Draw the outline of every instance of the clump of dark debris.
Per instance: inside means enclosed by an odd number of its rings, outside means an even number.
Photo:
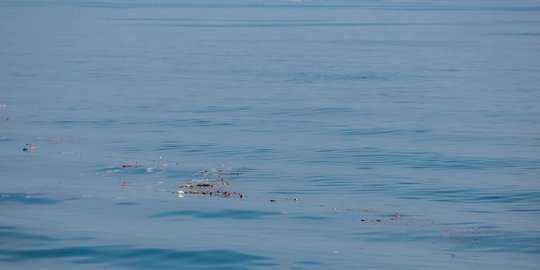
[[[228,198],[238,198],[242,199],[246,196],[243,193],[235,191],[226,190],[225,187],[230,186],[230,181],[223,179],[216,180],[193,180],[185,184],[179,186],[180,190],[175,192],[179,197],[183,197],[185,194],[203,196],[211,197]]]

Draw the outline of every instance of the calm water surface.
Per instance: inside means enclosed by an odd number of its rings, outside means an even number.
[[[538,269],[540,248],[540,1],[321,1],[134,1],[0,0],[0,269],[485,269]],[[188,194],[180,199],[176,193],[186,181],[224,178],[231,183],[223,188],[244,194],[243,199]]]

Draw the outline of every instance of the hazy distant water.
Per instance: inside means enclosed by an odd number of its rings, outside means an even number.
[[[229,1],[0,1],[0,269],[501,269],[537,269],[540,261],[540,1]],[[179,198],[172,192],[191,179],[218,178],[218,169],[231,174],[231,189],[244,193],[245,199],[187,197]],[[141,167],[122,168],[124,163]]]

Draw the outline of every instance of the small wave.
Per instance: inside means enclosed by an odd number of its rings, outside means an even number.
[[[132,269],[245,269],[250,268],[259,264],[269,265],[273,264],[268,262],[271,258],[242,253],[237,251],[227,250],[205,250],[189,251],[170,249],[146,248],[137,248],[126,246],[73,246],[73,247],[38,249],[11,250],[5,249],[0,250],[0,261],[12,263],[25,261],[46,260],[68,260],[72,263],[81,265],[102,264],[107,264],[114,267],[124,267]]]
[[[0,203],[12,203],[35,204],[54,204],[59,202],[60,200],[51,199],[49,198],[43,197],[43,194],[34,194],[14,193],[0,193]]]

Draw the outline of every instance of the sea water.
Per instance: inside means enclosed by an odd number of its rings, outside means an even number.
[[[403,0],[312,1],[78,0],[0,0],[0,269],[398,269],[537,269],[540,262],[540,7],[539,1],[425,1]],[[216,189],[230,191],[241,196],[190,194],[190,185],[222,181]]]

